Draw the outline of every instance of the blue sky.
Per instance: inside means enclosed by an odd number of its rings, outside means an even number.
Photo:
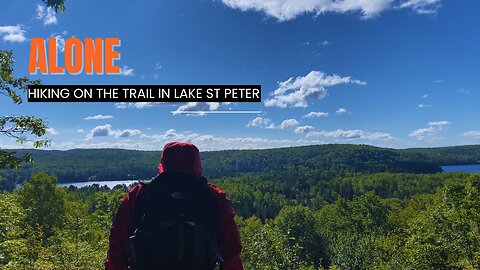
[[[19,76],[28,75],[29,40],[33,37],[57,37],[58,42],[70,37],[117,37],[121,39],[121,59],[116,64],[122,67],[122,75],[34,75],[32,79],[41,79],[44,84],[262,84],[263,103],[225,104],[74,103],[25,103],[19,106],[3,98],[0,109],[2,115],[31,114],[48,120],[52,149],[91,148],[108,147],[153,150],[161,149],[164,143],[172,140],[193,141],[203,150],[261,148],[328,143],[359,143],[398,148],[443,146],[480,143],[480,75],[480,20],[477,13],[480,8],[480,2],[475,0],[456,1],[436,0],[276,0],[130,1],[66,1],[66,12],[56,14],[37,1],[8,1],[2,4],[0,20],[0,49],[13,50],[15,57],[15,73]],[[173,113],[184,110],[259,110],[261,114],[213,114],[198,116]],[[0,143],[1,148],[18,148],[14,141],[2,137]]]

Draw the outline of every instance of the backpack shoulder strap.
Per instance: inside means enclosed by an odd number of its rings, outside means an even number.
[[[206,190],[210,198],[211,206],[214,211],[208,211],[211,216],[211,220],[213,221],[213,224],[207,224],[207,228],[210,232],[210,236],[211,236],[208,240],[208,245],[209,245],[217,262],[223,263],[224,259],[219,248],[217,235],[218,227],[219,216],[218,199],[214,191],[208,183],[208,181],[205,177],[201,176],[199,179],[205,187]]]
[[[135,226],[136,227],[140,226],[141,222],[142,222],[142,218],[145,212],[145,203],[151,182],[158,178],[159,175],[153,177],[150,181],[146,182],[139,182],[139,183],[142,187],[143,191],[136,197],[135,202],[134,216]]]

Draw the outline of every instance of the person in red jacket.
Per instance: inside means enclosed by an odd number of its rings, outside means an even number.
[[[126,270],[130,268],[129,236],[131,236],[136,227],[135,220],[135,202],[137,197],[145,191],[140,184],[130,190],[121,203],[113,220],[109,240],[109,248],[105,264],[105,270]],[[217,238],[218,236],[218,245],[224,262],[220,264],[220,269],[225,270],[244,270],[240,257],[242,247],[237,226],[234,220],[235,213],[231,203],[225,193],[219,188],[210,183],[207,183],[217,197],[219,214]],[[202,170],[199,151],[197,147],[191,143],[179,142],[173,142],[165,145],[158,168],[159,173],[169,170],[190,172],[199,178],[202,174]]]

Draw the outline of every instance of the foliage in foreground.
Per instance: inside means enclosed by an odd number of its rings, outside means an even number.
[[[348,199],[340,197],[333,203],[325,204],[317,210],[299,205],[285,205],[275,218],[263,221],[257,217],[236,217],[244,248],[242,253],[245,269],[443,269],[478,269],[480,265],[480,175],[467,176],[457,173],[456,178],[447,180],[435,193],[418,194],[404,198],[381,198],[372,191]],[[118,188],[111,190],[95,187],[72,189],[56,187],[56,177],[43,174],[34,174],[24,185],[23,189],[0,193],[0,269],[102,269],[108,243],[108,236],[111,219],[121,199],[125,193],[125,189]]]

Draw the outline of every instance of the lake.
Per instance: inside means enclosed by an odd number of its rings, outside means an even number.
[[[446,173],[451,172],[455,172],[474,173],[480,173],[480,164],[476,164],[472,165],[455,165],[441,166],[442,170]]]
[[[125,184],[127,187],[134,183],[140,180],[120,180],[116,181],[97,181],[83,182],[61,183],[57,185],[64,187],[68,187],[72,185],[78,188],[80,188],[97,184],[100,186],[106,186],[111,189],[117,185],[121,185]],[[455,172],[476,173],[480,173],[480,164],[476,164],[472,165],[455,165],[441,166],[442,170],[446,173],[451,172]]]
[[[100,186],[106,186],[111,189],[116,186],[125,184],[127,187],[134,183],[135,183],[141,180],[120,180],[116,181],[95,181],[83,182],[63,183],[59,183],[58,186],[65,187],[74,186],[78,188],[81,188],[97,184]]]

